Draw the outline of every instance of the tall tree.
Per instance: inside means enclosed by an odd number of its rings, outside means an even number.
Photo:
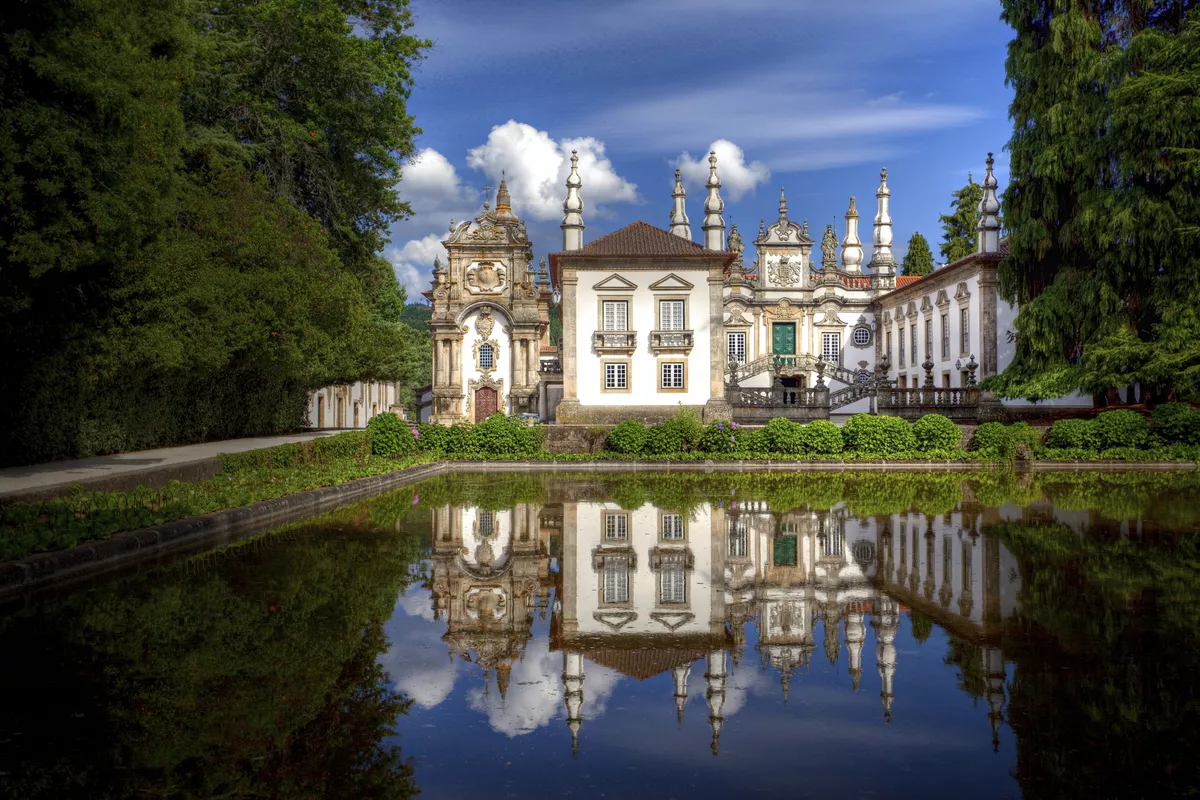
[[[934,268],[934,260],[928,242],[921,233],[915,232],[909,240],[908,251],[902,262],[902,274],[912,276],[921,276],[929,274]]]
[[[951,214],[939,216],[943,229],[943,241],[939,250],[948,263],[956,261],[976,251],[976,229],[979,219],[978,207],[983,195],[982,186],[973,180],[973,176],[968,175],[968,184],[952,193]]]
[[[1014,363],[988,385],[1006,395],[1038,399],[1081,391],[1113,400],[1116,387],[1137,384],[1157,394],[1194,397],[1200,389],[1200,321],[1187,299],[1197,297],[1195,239],[1200,226],[1198,151],[1200,147],[1200,38],[1195,1],[1099,0],[1005,0],[1003,17],[1016,30],[1007,61],[1008,82],[1014,87],[1010,185],[1004,197],[1010,251],[1000,270],[1000,293],[1019,304]]]

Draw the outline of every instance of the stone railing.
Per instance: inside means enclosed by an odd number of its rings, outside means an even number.
[[[981,390],[977,387],[941,388],[928,387],[920,388],[878,388],[877,397],[879,413],[910,418],[915,418],[928,413],[940,413],[953,419],[975,420],[978,416],[981,406]]]
[[[690,352],[694,344],[694,332],[690,330],[656,331],[650,332],[650,349],[657,354],[665,352]]]
[[[544,374],[562,374],[562,368],[561,360],[557,356],[553,357],[544,357],[540,359],[540,372]]]
[[[760,421],[764,422],[776,417],[785,417],[798,420],[827,419],[829,415],[829,390],[825,388],[807,388],[774,386],[767,388],[744,388],[730,389],[726,398],[733,407],[735,420],[749,422]]]
[[[637,336],[636,331],[595,331],[593,339],[594,348],[598,354],[617,353],[631,354],[636,348]]]

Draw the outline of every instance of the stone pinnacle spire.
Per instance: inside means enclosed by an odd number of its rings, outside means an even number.
[[[724,205],[719,193],[721,183],[717,173],[717,159],[715,151],[710,151],[709,159],[710,171],[706,186],[708,194],[705,204],[705,218],[703,226],[706,249],[712,251],[725,251],[725,224],[722,216]]]
[[[582,183],[578,169],[578,152],[572,149],[571,162],[571,169],[566,182],[567,190],[567,197],[563,204],[564,216],[561,226],[563,233],[563,251],[572,251],[581,249],[584,226],[582,214],[584,205],[580,193]]]
[[[564,652],[564,668],[563,672],[564,692],[564,698],[567,714],[567,725],[572,737],[572,752],[577,754],[579,746],[578,737],[583,721],[582,711],[583,705],[583,690],[584,676],[582,655],[575,653]]]
[[[781,186],[781,192],[779,206],[780,219],[786,220],[787,216],[787,203],[786,199],[785,188]]]
[[[881,184],[876,194],[877,200],[877,213],[874,220],[874,229],[873,244],[874,250],[871,266],[876,273],[887,272],[894,272],[895,266],[895,260],[891,248],[893,240],[892,221],[889,211],[889,206],[891,193],[887,183],[887,171],[886,167],[881,170]]]
[[[673,194],[673,207],[670,219],[671,224],[670,229],[673,234],[690,241],[691,237],[690,223],[685,210],[686,190],[682,182],[680,169],[675,169],[675,184]]]
[[[506,177],[502,173],[502,178],[497,192],[496,201],[496,214],[502,216],[511,216],[511,199],[506,181]]]
[[[674,697],[676,702],[677,712],[677,719],[679,723],[683,723],[684,710],[688,697],[687,684],[690,674],[691,665],[690,664],[675,667],[673,670],[673,676],[675,688]]]
[[[994,159],[992,153],[988,153],[986,175],[983,182],[983,195],[978,207],[979,219],[977,227],[977,253],[997,253],[999,249],[999,241],[1000,223],[998,215],[1000,210],[1000,204],[996,194],[998,183],[993,173]]]
[[[846,222],[846,236],[842,243],[842,259],[843,269],[849,274],[860,274],[863,257],[863,250],[858,231],[859,217],[854,197],[852,196],[845,216]]]

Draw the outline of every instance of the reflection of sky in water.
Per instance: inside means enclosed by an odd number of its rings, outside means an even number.
[[[506,698],[501,700],[494,671],[485,687],[481,668],[448,656],[444,622],[433,622],[429,591],[418,586],[398,599],[394,616],[385,626],[392,646],[380,660],[398,689],[416,702],[397,728],[404,755],[414,758],[423,797],[523,797],[539,795],[579,797],[723,797],[753,795],[799,797],[1015,797],[1020,794],[1012,777],[1016,747],[1009,727],[1000,729],[1000,753],[993,754],[986,701],[976,701],[958,688],[957,667],[943,663],[949,639],[938,626],[922,645],[913,640],[906,613],[896,635],[897,654],[892,723],[885,724],[870,615],[859,691],[853,691],[845,647],[834,666],[818,650],[808,668],[794,671],[785,705],[778,672],[760,664],[753,625],[748,625],[745,655],[736,667],[730,659],[719,756],[712,756],[703,658],[692,663],[683,722],[678,722],[670,671],[640,682],[586,661],[580,751],[572,756],[563,695],[563,654],[549,650],[549,622],[535,618],[524,660],[513,664]]]

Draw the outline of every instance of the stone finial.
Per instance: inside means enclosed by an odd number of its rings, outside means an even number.
[[[706,186],[708,193],[705,204],[706,215],[703,227],[705,238],[705,248],[712,251],[724,252],[725,224],[722,216],[724,205],[719,192],[721,184],[717,171],[717,157],[714,151],[710,151],[709,159],[710,171]]]
[[[994,158],[992,153],[988,153],[986,174],[983,183],[983,194],[978,207],[979,219],[977,227],[977,253],[997,253],[999,249],[999,241],[1000,223],[999,219],[1000,205],[997,195],[998,183],[994,175]]]
[[[691,240],[690,223],[685,211],[686,190],[682,182],[680,169],[675,169],[675,183],[673,193],[673,207],[670,218],[670,232],[689,241]]]
[[[511,200],[505,177],[503,175],[497,192],[496,203],[496,213],[499,215],[511,215]]]
[[[781,191],[779,205],[779,214],[781,220],[786,220],[788,211],[785,191],[785,187],[781,187]]]
[[[579,250],[582,246],[582,238],[584,227],[582,214],[584,205],[580,193],[582,183],[578,169],[579,158],[576,150],[572,150],[571,159],[571,168],[566,181],[567,195],[563,205],[564,215],[561,227],[563,234],[563,251]]]
[[[887,167],[881,169],[881,184],[876,194],[877,202],[877,213],[874,220],[873,255],[871,265],[876,274],[893,274],[895,269],[895,260],[891,249],[893,240],[892,221],[889,210],[891,191],[887,184]]]
[[[846,235],[842,245],[842,259],[843,269],[849,274],[860,274],[863,257],[863,250],[858,231],[859,215],[857,210],[855,197],[851,196],[849,206],[845,216],[846,224]]]
[[[758,234],[758,240],[760,241],[765,240],[766,236],[765,225],[765,220],[760,219],[760,226]]]

